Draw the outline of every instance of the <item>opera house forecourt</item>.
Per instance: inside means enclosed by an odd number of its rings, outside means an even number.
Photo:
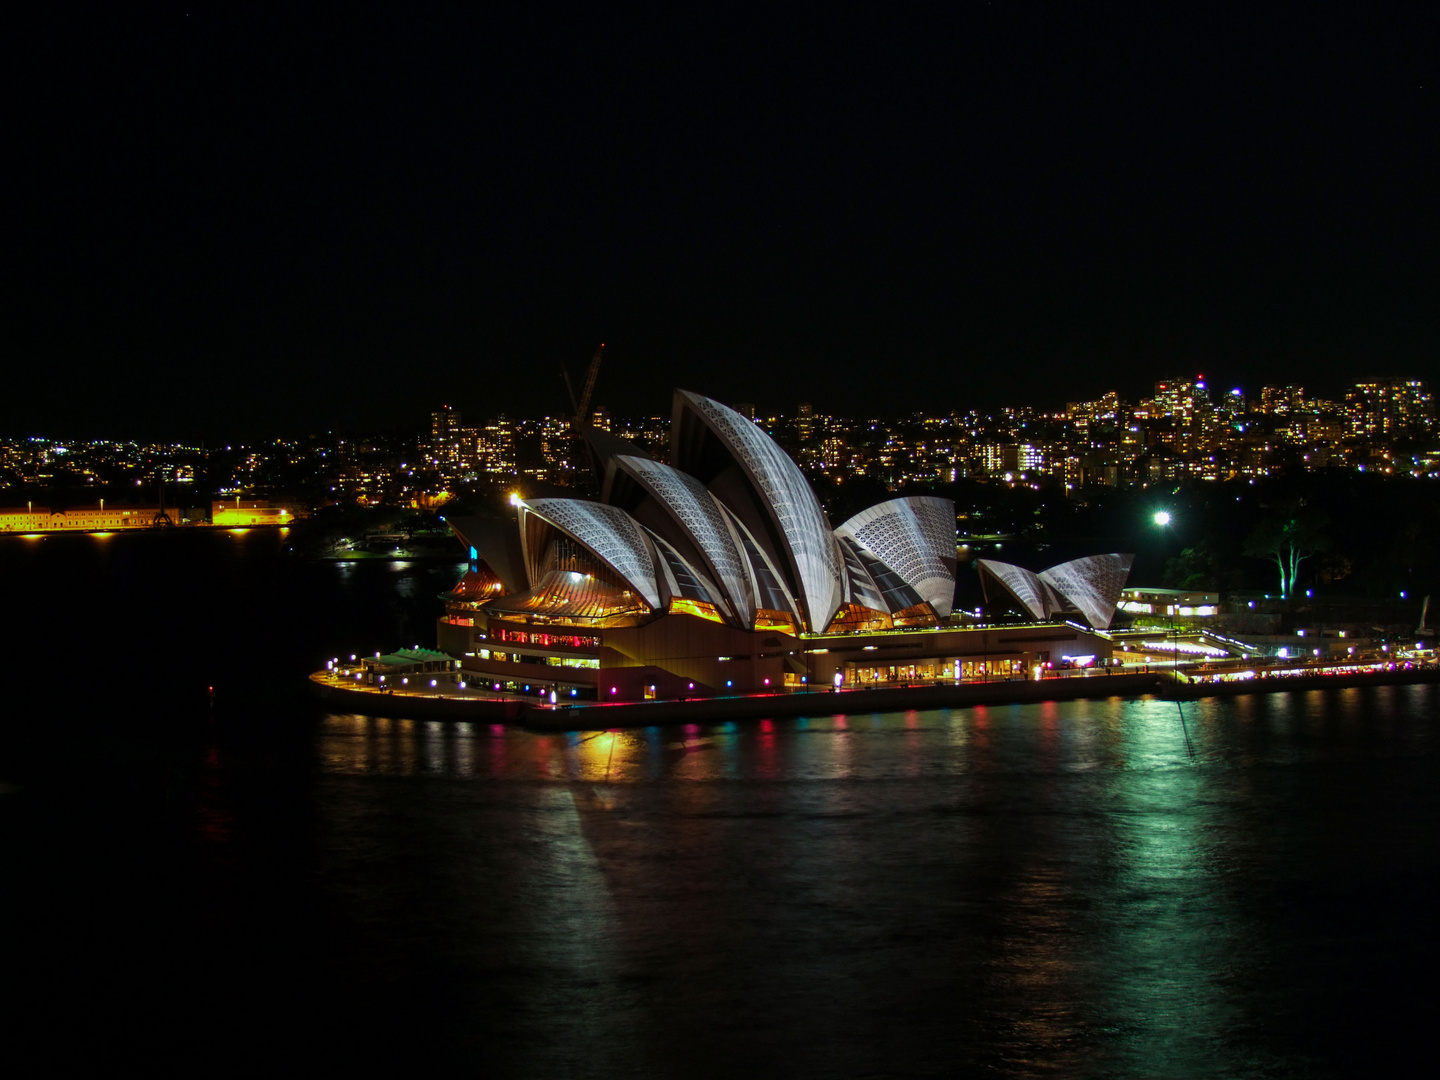
[[[883,501],[834,527],[796,463],[752,421],[708,397],[676,391],[669,465],[629,442],[592,429],[585,433],[601,482],[600,500],[511,497],[516,519],[464,518],[449,521],[470,555],[467,572],[444,599],[436,645],[454,661],[436,680],[476,693],[549,705],[672,702],[756,695],[1019,680],[1072,657],[1103,664],[1112,651],[1108,637],[1058,615],[1079,611],[1096,630],[1108,626],[1129,568],[1129,556],[1106,556],[1057,567],[1038,576],[998,563],[982,568],[1037,620],[1032,624],[982,627],[972,615],[955,611],[956,517],[951,500],[924,496]],[[370,663],[344,685],[370,688],[402,669]]]

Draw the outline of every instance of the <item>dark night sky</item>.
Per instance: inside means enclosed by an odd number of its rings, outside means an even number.
[[[1334,392],[1350,374],[1395,372],[1433,378],[1439,340],[1437,252],[1437,5],[1088,5],[995,2],[828,15],[674,5],[631,17],[491,5],[287,5],[258,15],[246,4],[62,6],[5,30],[7,184],[0,433],[206,437],[411,424],[442,400],[477,415],[562,410],[560,361],[579,373],[599,340],[608,344],[597,400],[620,412],[665,410],[674,384],[789,411],[803,398],[842,414],[1058,402],[1115,388],[1135,397],[1168,371],[1203,371],[1228,385],[1287,380]]]

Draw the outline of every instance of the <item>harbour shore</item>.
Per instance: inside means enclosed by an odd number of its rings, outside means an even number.
[[[756,694],[614,703],[556,703],[477,690],[392,691],[341,684],[323,670],[309,676],[314,695],[329,706],[365,714],[517,724],[539,732],[597,730],[782,717],[883,712],[1101,698],[1154,696],[1182,700],[1294,691],[1440,681],[1440,666],[1394,664],[1381,668],[1357,665],[1352,669],[1257,671],[1254,678],[1221,682],[1203,681],[1167,670],[1115,673],[1080,673],[1034,681],[1003,681],[892,686],[791,693]]]

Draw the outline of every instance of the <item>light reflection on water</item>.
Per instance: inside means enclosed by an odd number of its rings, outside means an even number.
[[[1197,701],[1106,700],[541,735],[504,727],[328,715],[319,730],[320,763],[334,783],[332,828],[353,848],[345,810],[359,797],[405,817],[427,860],[464,869],[474,885],[424,902],[448,913],[426,931],[437,954],[498,951],[527,972],[540,998],[566,1011],[555,1037],[525,1044],[523,1072],[575,1069],[567,1042],[598,1026],[627,1034],[587,1063],[589,1073],[763,1069],[765,1060],[803,1048],[807,1076],[979,1070],[1005,1075],[1329,1074],[1342,1012],[1356,1007],[1337,964],[1407,963],[1408,940],[1387,921],[1352,956],[1327,950],[1331,901],[1351,917],[1347,874],[1384,871],[1398,841],[1373,821],[1372,783],[1396,756],[1435,773],[1434,686]],[[1436,834],[1436,796],[1408,806],[1409,843]],[[361,844],[367,874],[378,874],[391,853]],[[1291,892],[1321,910],[1297,928]],[[407,778],[414,786],[348,787],[372,778]],[[473,921],[483,909],[487,928],[476,943]]]
[[[302,676],[325,658],[423,642],[459,569],[440,562],[397,570],[381,559],[338,565],[280,558],[281,538],[257,529],[245,537],[195,533],[62,537],[2,545],[13,655],[73,636],[75,611],[96,611],[167,662],[136,665],[133,649],[91,650],[83,681],[103,695],[68,708],[37,683],[33,725],[10,703],[6,769],[26,767],[29,781],[0,800],[0,903],[22,890],[15,935],[35,943],[19,979],[53,1028],[110,1062],[184,1045],[186,1060],[285,1061],[337,1073],[393,1056],[406,1072],[523,1076],[1388,1076],[1433,1053],[1434,976],[1440,965],[1434,882],[1440,879],[1440,696],[1435,685],[1287,693],[1188,703],[1107,700],[541,736],[493,725],[329,716],[315,727]],[[185,611],[224,611],[197,634]],[[115,714],[85,711],[112,689]]]
[[[623,784],[666,782],[889,780],[1021,769],[1027,773],[1073,773],[1102,767],[1136,769],[1191,767],[1183,731],[1189,731],[1199,759],[1211,748],[1203,741],[1212,703],[1185,703],[1185,729],[1174,702],[1113,700],[899,713],[770,719],[754,722],[536,735],[514,727],[331,714],[323,718],[319,740],[325,772],[337,774],[477,778]],[[1269,733],[1292,735],[1302,705],[1277,703],[1263,719]],[[1249,722],[1251,699],[1241,699],[1230,720]]]

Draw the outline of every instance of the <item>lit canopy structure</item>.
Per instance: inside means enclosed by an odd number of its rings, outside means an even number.
[[[987,580],[996,582],[1018,602],[1024,610],[1037,620],[1047,620],[1062,612],[1077,611],[1096,629],[1107,629],[1110,625],[1134,560],[1134,554],[1111,553],[1086,557],[1055,565],[1037,574],[1012,564],[986,559],[975,561],[983,582]]]
[[[486,605],[493,610],[589,620],[622,619],[673,612],[694,615],[741,629],[820,633],[829,630],[934,625],[951,613],[955,584],[955,511],[950,500],[926,497],[893,500],[864,511],[833,530],[816,495],[794,461],[754,423],[716,401],[688,391],[676,391],[670,465],[656,461],[617,439],[596,453],[604,468],[602,501],[555,499],[518,500],[519,558],[514,543],[468,519],[455,527],[472,551],[472,568],[495,559],[494,574],[507,593]]]

